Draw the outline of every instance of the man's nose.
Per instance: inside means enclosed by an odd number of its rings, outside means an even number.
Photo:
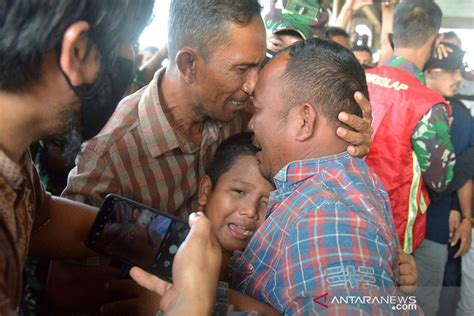
[[[247,126],[250,131],[254,132],[254,116],[255,116],[253,113],[248,123],[248,126]]]
[[[250,96],[253,95],[254,89],[257,81],[258,75],[258,67],[253,67],[249,72],[245,82],[244,83],[242,88],[245,93]]]
[[[460,82],[462,79],[462,74],[460,69],[457,69],[455,73],[455,78],[456,82]]]

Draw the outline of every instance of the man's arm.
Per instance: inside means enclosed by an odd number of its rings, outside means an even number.
[[[453,178],[448,186],[445,191],[433,195],[435,200],[439,199],[456,191],[470,179],[474,177],[474,147],[471,147],[460,155],[456,157],[456,162],[454,167]]]
[[[336,26],[341,28],[346,29],[352,17],[352,14],[356,11],[367,5],[373,4],[373,0],[346,0],[339,13],[335,22],[332,26]]]
[[[453,172],[456,161],[453,146],[451,141],[447,110],[443,104],[437,104],[428,111],[419,122],[412,135],[411,142],[421,170],[425,184],[432,190],[436,192],[444,191],[453,178]]]
[[[465,254],[470,248],[472,231],[471,232],[472,227],[471,220],[472,216],[473,182],[471,178],[459,189],[457,191],[458,198],[462,216],[460,225],[454,230],[454,234],[451,240],[451,246],[456,245],[460,240],[461,244],[459,249],[454,256],[456,258],[461,256]]]
[[[97,208],[58,197],[52,197],[47,195],[39,211],[47,210],[49,214],[49,221],[38,230],[32,234],[30,244],[29,255],[32,255],[54,259],[57,258],[75,258],[91,256],[96,254],[87,248],[84,243],[88,233],[97,213]]]
[[[378,62],[378,66],[384,63],[389,57],[393,55],[393,49],[389,39],[389,34],[393,32],[393,27],[394,5],[394,1],[390,0],[390,3],[382,3],[382,19],[381,36],[380,40],[381,46],[380,57]]]
[[[78,155],[76,161],[76,166],[69,173],[67,185],[61,196],[68,199],[84,203],[95,206],[100,206],[106,194],[112,192],[120,195],[121,190],[117,180],[118,176],[114,173],[112,163],[107,161],[103,158],[98,156],[94,151],[88,148],[86,144]]]

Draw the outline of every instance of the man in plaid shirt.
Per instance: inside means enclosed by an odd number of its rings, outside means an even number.
[[[395,294],[398,243],[387,193],[376,176],[361,159],[351,157],[346,151],[347,143],[337,137],[336,130],[339,125],[337,114],[342,111],[360,115],[360,110],[351,97],[357,90],[368,96],[367,86],[363,70],[351,53],[337,44],[317,39],[313,39],[296,45],[274,58],[263,70],[255,89],[254,102],[255,112],[249,124],[262,150],[257,156],[262,174],[275,182],[276,190],[270,196],[267,219],[254,236],[243,253],[235,254],[233,264],[234,287],[241,292],[269,304],[279,312],[288,315],[338,314],[343,315],[393,313],[390,304],[371,304],[361,300],[346,304],[336,303],[332,298],[341,296],[374,297]]]
[[[116,193],[164,211],[186,217],[192,211],[196,210],[196,188],[199,180],[220,143],[231,135],[241,132],[247,123],[241,112],[247,106],[254,89],[260,65],[265,56],[266,45],[265,30],[260,13],[261,8],[257,0],[234,1],[212,0],[171,1],[169,24],[169,67],[158,71],[150,84],[122,101],[106,126],[98,136],[84,144],[77,158],[76,167],[71,171],[63,197],[99,206],[107,193]],[[368,100],[359,101],[364,110],[364,119],[351,115],[345,120],[360,133],[347,130],[340,135],[353,144],[349,149],[353,155],[363,155],[368,152],[371,130],[371,115]]]
[[[390,209],[388,196],[381,183],[362,159],[351,157],[346,151],[347,143],[337,137],[336,130],[340,125],[336,117],[341,110],[360,115],[360,110],[352,98],[356,90],[368,95],[365,76],[362,68],[350,51],[335,43],[316,39],[296,44],[273,59],[263,69],[255,88],[254,101],[255,112],[249,124],[261,148],[257,156],[262,174],[275,182],[276,189],[270,196],[266,219],[243,252],[235,251],[231,264],[233,272],[233,287],[241,293],[231,293],[230,301],[234,306],[229,306],[228,287],[224,284],[219,284],[216,298],[218,315],[255,315],[255,312],[238,312],[258,309],[243,293],[270,305],[278,312],[287,315],[389,315],[402,313],[406,310],[417,312],[416,297],[402,297],[396,289],[398,241]],[[195,297],[209,298],[193,284],[183,287],[186,282],[181,275],[192,263],[185,265],[182,259],[200,247],[187,244],[180,252],[179,264],[175,261],[174,272],[176,285],[165,285],[155,277],[136,268],[131,276],[142,285],[166,297],[160,308],[171,315],[180,308],[192,309],[203,306]],[[213,244],[213,236],[206,236],[201,246]],[[211,281],[214,274],[208,270],[204,273]],[[189,242],[200,239],[191,235]],[[213,283],[205,282],[207,287]]]

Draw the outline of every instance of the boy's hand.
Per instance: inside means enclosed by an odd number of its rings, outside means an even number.
[[[418,277],[416,263],[414,257],[410,255],[403,252],[399,252],[398,254],[399,270],[400,272],[398,281],[401,289],[404,293],[409,294],[413,294],[418,286]]]

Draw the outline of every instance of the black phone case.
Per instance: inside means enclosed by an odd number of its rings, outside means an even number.
[[[174,257],[179,247],[186,237],[190,229],[188,224],[182,220],[174,216],[162,212],[118,195],[114,194],[108,194],[104,200],[102,205],[90,230],[88,237],[85,242],[86,246],[95,251],[104,255],[111,255],[96,246],[97,241],[101,235],[107,219],[111,214],[114,206],[117,201],[125,202],[134,208],[150,210],[149,211],[171,219],[171,222],[161,243],[157,252],[154,257],[154,261],[151,267],[146,267],[136,262],[130,262],[117,257],[117,259],[129,266],[137,266],[151,273],[168,282],[172,282],[172,266]]]

